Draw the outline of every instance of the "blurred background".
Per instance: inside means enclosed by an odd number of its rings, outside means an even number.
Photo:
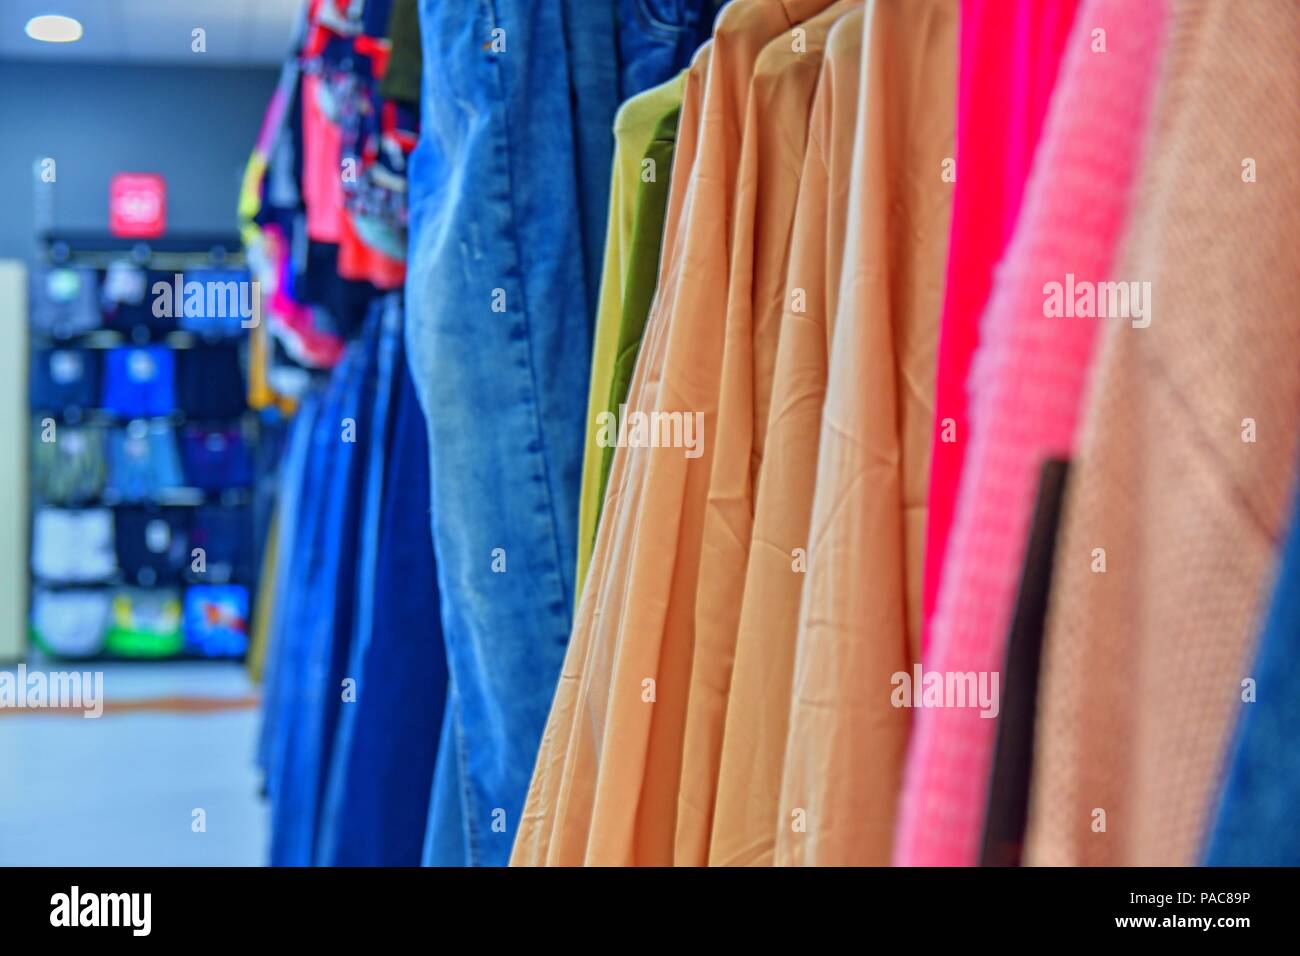
[[[290,42],[300,0],[8,0],[0,6],[0,126],[6,133],[0,152],[0,318],[6,342],[0,353],[0,448],[0,740],[0,865],[262,864],[266,859],[267,825],[254,763],[258,700],[246,664],[271,492],[255,480],[279,454],[279,407],[249,407],[247,279],[237,215],[242,179]],[[59,673],[84,676],[83,708],[42,706],[39,694],[54,695]],[[190,298],[154,294],[179,273],[217,292]]]

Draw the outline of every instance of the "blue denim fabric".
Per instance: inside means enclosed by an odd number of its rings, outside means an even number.
[[[1231,754],[1220,806],[1207,843],[1206,864],[1217,866],[1300,866],[1300,519],[1300,491],[1299,487],[1290,530],[1282,556],[1269,614],[1262,633],[1254,666],[1248,675],[1256,680],[1256,700],[1242,705],[1242,715]]]
[[[428,458],[425,421],[400,355],[392,420],[383,477],[383,499],[373,520],[377,533],[377,558],[368,612],[359,613],[350,672],[358,681],[358,699],[342,709],[322,823],[319,862],[329,865],[411,866],[420,864],[441,724],[445,710],[446,664],[439,619],[439,604],[429,520]]]
[[[623,99],[663,82],[688,65],[695,51],[711,35],[713,23],[725,0],[618,0],[619,31],[618,36],[619,81]]]
[[[357,549],[372,411],[376,387],[380,314],[373,310],[360,339],[351,344],[333,374],[308,461],[308,473],[324,484],[321,503],[311,522],[309,547],[280,558],[293,564],[298,580],[293,590],[294,604],[285,621],[286,652],[283,660],[281,729],[278,738],[278,779],[271,793],[271,865],[309,865],[313,860],[320,804],[335,733],[355,613]],[[355,420],[355,441],[343,441],[343,420]]]
[[[425,865],[464,866],[477,857],[477,845],[470,844],[474,836],[466,826],[464,802],[465,793],[463,760],[464,750],[457,715],[459,709],[453,681],[449,678],[437,760],[435,766],[422,861]]]
[[[291,528],[281,541],[279,594],[278,598],[273,693],[269,693],[266,704],[269,740],[267,744],[267,791],[270,799],[272,826],[272,864],[309,862],[303,859],[289,860],[284,845],[283,826],[279,821],[293,769],[290,763],[290,749],[298,728],[302,706],[306,633],[313,616],[324,616],[321,588],[324,528],[329,494],[337,476],[335,460],[343,450],[337,429],[342,414],[338,384],[354,365],[345,357],[336,368],[328,388],[320,395],[304,442],[302,474]]]
[[[314,477],[308,483],[306,469],[311,441],[321,409],[321,393],[314,389],[304,393],[299,402],[297,412],[290,424],[280,475],[281,490],[276,532],[279,556],[300,553],[299,531],[316,504],[307,498],[309,490],[319,493],[320,485]],[[282,683],[291,672],[280,662],[286,655],[287,638],[284,625],[288,618],[286,611],[290,607],[294,566],[291,561],[280,559],[276,565],[271,613],[267,626],[267,646],[263,680],[262,724],[257,751],[257,764],[261,771],[269,795],[278,769],[273,765],[282,698]]]
[[[603,244],[614,113],[621,99],[640,89],[619,89],[623,75],[649,86],[669,78],[692,53],[672,30],[637,36],[642,20],[619,20],[617,0],[488,0],[449,2],[420,1],[423,74],[421,138],[412,156],[407,338],[408,360],[428,422],[433,532],[449,670],[455,690],[438,758],[425,859],[428,865],[504,865],[508,858],[571,625],[577,507],[592,321]],[[504,30],[505,51],[491,49],[496,29]],[[454,824],[458,806],[463,833],[442,832]]]

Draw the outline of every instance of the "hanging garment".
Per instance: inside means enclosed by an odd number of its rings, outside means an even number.
[[[805,551],[816,476],[817,450],[827,375],[827,348],[839,298],[860,75],[863,12],[860,4],[837,21],[828,38],[813,104],[794,220],[762,462],[756,483],[753,527],[728,696],[709,855],[711,865],[770,865],[773,859],[778,803],[788,724],[791,685],[802,581],[800,554]]]
[[[310,439],[303,492],[293,548],[287,594],[278,602],[281,621],[275,678],[282,683],[277,695],[276,737],[271,761],[274,777],[267,782],[271,801],[271,865],[305,866],[314,862],[322,796],[337,723],[357,597],[356,557],[368,449],[373,439],[370,427],[376,391],[388,389],[379,367],[380,317],[374,309],[361,338],[351,343],[332,376]]]
[[[935,357],[952,192],[941,171],[954,146],[957,8],[950,1],[877,0],[865,6],[861,81],[845,255],[828,374],[793,676],[790,719],[777,821],[777,865],[887,864],[908,722],[907,712],[891,705],[890,678],[917,659],[923,542]]]
[[[611,864],[672,862],[681,740],[689,675],[701,523],[712,450],[726,300],[730,226],[744,104],[754,64],[765,43],[827,6],[825,0],[757,0],[725,7],[716,22],[701,119],[699,144],[679,226],[681,247],[667,251],[649,327],[664,326],[648,335],[638,364],[646,370],[637,403],[628,402],[630,415],[656,413],[677,432],[669,447],[625,446],[617,456],[589,576],[574,629],[578,646],[568,657],[545,736],[514,859],[519,862]],[[620,478],[617,459],[628,458],[627,475]],[[590,640],[579,632],[595,628]],[[557,785],[545,778],[560,773]]]
[[[270,601],[259,600],[258,605],[270,607],[264,647],[262,720],[257,749],[257,764],[262,773],[267,795],[273,800],[279,774],[281,724],[287,708],[283,703],[288,695],[287,653],[290,636],[288,625],[296,598],[294,583],[302,580],[292,561],[286,560],[275,563],[272,583],[273,597]],[[314,520],[321,484],[319,480],[320,462],[311,455],[320,416],[327,410],[321,389],[313,388],[304,393],[290,428],[281,469],[281,497],[277,508],[275,550],[285,555],[305,553],[298,548],[309,545],[306,525]]]
[[[1051,578],[1068,464],[1060,459],[1045,460],[1039,479],[1002,674],[998,705],[996,742],[991,768],[980,858],[981,866],[1020,866],[1027,818],[1038,685]]]
[[[579,740],[573,733],[573,719],[578,700],[577,688],[564,689],[564,685],[579,676],[590,652],[592,637],[590,629],[580,628],[572,636],[530,787],[524,817],[511,860],[512,865],[544,865],[551,843],[549,814],[560,800],[563,764],[569,740]],[[663,240],[655,296],[665,276],[673,271],[680,257],[679,231],[688,184],[694,168],[705,83],[712,54],[711,41],[699,50],[687,71],[665,215]],[[647,361],[638,359],[628,389],[627,404],[635,408],[644,392]],[[618,487],[627,465],[626,455],[611,462],[611,484]],[[641,351],[653,351],[658,329],[655,325],[644,328],[645,342]],[[449,818],[459,811],[449,800],[446,814]],[[431,822],[428,838],[435,839],[435,831]]]
[[[1295,809],[1300,803],[1300,753],[1294,745],[1300,738],[1300,696],[1295,693],[1300,681],[1300,505],[1293,505],[1286,547],[1273,588],[1272,606],[1260,637],[1259,650],[1249,675],[1255,682],[1249,702],[1242,702],[1234,746],[1227,762],[1227,775],[1209,838],[1204,863],[1217,866],[1300,866],[1300,831],[1295,822]]]
[[[459,765],[435,776],[435,787],[450,781],[463,805],[459,834],[440,833],[426,863],[503,864],[507,861],[572,621],[578,506],[592,319],[604,231],[614,113],[620,98],[637,93],[623,77],[662,83],[685,64],[673,61],[690,26],[616,18],[614,0],[499,0],[491,5],[420,2],[424,77],[420,139],[411,159],[411,231],[407,285],[409,364],[429,425],[433,527],[457,741],[438,756]],[[652,59],[665,67],[651,79],[635,69]]]
[[[1067,455],[1071,447],[1098,319],[1048,315],[1046,283],[1067,281],[1067,273],[1088,284],[1107,277],[1123,228],[1143,143],[1163,32],[1163,8],[1138,7],[1119,0],[1092,0],[1080,12],[1069,40],[1018,224],[981,322],[979,353],[973,361],[970,381],[972,430],[925,668],[939,676],[972,674],[990,692],[1004,662],[1006,640],[1039,469],[1044,457]],[[973,865],[977,859],[996,722],[993,709],[973,700],[958,701],[918,709],[901,804],[896,862],[905,865]],[[1098,41],[1107,45],[1105,55],[1092,50]]]
[[[178,655],[184,648],[184,635],[182,625],[182,605],[180,592],[172,588],[151,588],[145,589],[119,588],[113,593],[111,619],[104,637],[102,652],[111,656],[129,658],[166,658]]]
[[[58,658],[92,657],[102,652],[112,612],[112,591],[104,588],[77,588],[52,590],[35,584],[32,589],[29,634],[33,643],[42,653]]]
[[[956,181],[938,358],[931,474],[927,508],[922,651],[928,646],[928,622],[934,611],[963,461],[971,431],[968,409],[967,376],[979,337],[979,322],[988,297],[994,270],[1012,233],[1043,120],[1056,79],[1061,53],[1073,21],[1077,0],[962,0],[957,115],[957,160],[961,169]]]
[[[429,509],[428,462],[425,422],[399,350],[394,357],[392,393],[388,410],[376,409],[376,416],[390,419],[382,439],[384,452],[372,458],[363,531],[362,560],[354,637],[347,674],[355,680],[355,698],[342,708],[323,804],[317,863],[327,865],[415,866],[421,859],[434,766],[445,707],[446,659],[438,623],[438,594],[429,521],[419,520]]]
[[[30,453],[31,485],[34,497],[44,502],[68,505],[91,502],[102,492],[108,469],[108,431],[99,427],[65,425],[51,429],[44,422],[32,431]]]
[[[99,303],[97,274],[94,269],[61,267],[38,267],[31,271],[29,281],[29,324],[34,332],[58,338],[67,338],[92,331],[100,327],[102,320]]]
[[[679,108],[685,79],[684,70],[674,78],[627,101],[619,110],[614,121],[615,150],[609,188],[610,196],[606,247],[594,331],[578,521],[578,558],[576,580],[579,594],[585,580],[601,504],[600,470],[605,450],[597,441],[600,430],[599,414],[607,409],[618,345],[623,297],[632,266],[633,231],[639,185],[642,181],[642,161],[663,114]],[[656,257],[661,235],[652,236]],[[665,192],[669,167],[663,167]],[[639,262],[637,268],[648,269],[651,263]]]
[[[1109,319],[1072,470],[1048,622],[1026,856],[1028,864],[1189,865],[1197,862],[1246,677],[1254,677],[1252,649],[1286,527],[1300,438],[1300,257],[1293,236],[1300,181],[1294,160],[1300,127],[1300,5],[1282,0],[1238,6],[1188,0],[1173,5],[1164,77],[1137,206],[1113,279],[1148,283],[1141,323]],[[1132,57],[1150,58],[1153,42],[1137,44],[1143,25],[1115,23],[1109,31],[1109,63],[1132,45]],[[1095,135],[1071,140],[1093,144],[1109,165],[1125,153]],[[1119,86],[1109,109],[1129,108],[1139,87],[1130,81]],[[1086,183],[1090,216],[1104,193],[1095,180]]]
[[[274,614],[274,604],[276,593],[274,586],[279,560],[280,511],[282,506],[277,504],[269,519],[257,583],[250,626],[250,642],[245,661],[250,681],[256,684],[264,684],[269,637]]]
[[[682,742],[674,864],[706,865],[726,704],[749,546],[755,471],[763,460],[765,431],[781,312],[786,296],[786,268],[811,110],[827,37],[833,25],[857,0],[841,0],[767,44],[756,61],[747,101],[736,195],[714,449],[703,518],[687,711]]]
[[[661,116],[641,162],[657,172],[654,177],[639,184],[629,257],[629,267],[619,314],[608,394],[604,410],[615,416],[627,399],[649,312],[655,292],[665,229],[671,169],[674,161],[680,104]],[[599,509],[603,504],[616,445],[607,441],[601,449],[599,483],[596,495],[598,524]],[[591,529],[593,548],[595,530]]]

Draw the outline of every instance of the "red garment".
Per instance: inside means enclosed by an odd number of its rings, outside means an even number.
[[[1038,471],[1044,458],[1071,454],[1094,342],[1100,323],[1130,322],[1129,318],[1051,314],[1047,285],[1108,281],[1125,229],[1132,192],[1150,123],[1150,108],[1161,61],[1167,6],[1162,0],[1086,0],[1071,36],[1025,193],[1024,208],[997,272],[981,325],[979,349],[970,369],[971,415],[975,428],[969,443],[943,579],[933,619],[924,703],[914,716],[893,858],[900,865],[972,865],[977,862],[1000,698],[1000,680]],[[1093,52],[1094,30],[1107,45],[1105,53]],[[952,677],[969,674],[980,686],[953,683]],[[1113,276],[1126,283],[1142,277]]]
[[[406,261],[393,258],[369,246],[357,234],[346,211],[340,218],[340,234],[338,260],[338,274],[345,279],[368,281],[379,289],[388,290],[400,288],[405,284]]]
[[[341,132],[338,126],[327,118],[319,103],[320,77],[305,72],[301,79],[302,140],[303,158],[302,187],[303,201],[306,208],[307,232],[310,240],[336,244],[340,242],[344,204],[344,195],[341,171]]]
[[[925,552],[922,651],[928,646],[929,621],[934,609],[963,461],[970,438],[967,381],[970,361],[979,341],[979,320],[989,294],[994,266],[1000,259],[1015,224],[1032,158],[1056,76],[1061,53],[1073,20],[1077,0],[962,0],[957,125],[957,176],[950,233],[944,308],[941,322]]]

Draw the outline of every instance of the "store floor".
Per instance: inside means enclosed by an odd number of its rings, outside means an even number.
[[[259,719],[252,690],[240,665],[213,662],[102,665],[105,711],[97,720],[66,711],[0,712],[0,865],[263,865],[267,856],[268,822],[253,763]]]

